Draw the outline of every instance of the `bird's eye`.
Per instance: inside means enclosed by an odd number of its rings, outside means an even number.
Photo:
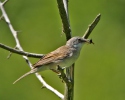
[[[83,41],[79,38],[78,37],[78,42],[82,42]]]

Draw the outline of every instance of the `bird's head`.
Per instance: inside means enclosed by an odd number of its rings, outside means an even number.
[[[87,43],[92,44],[90,43],[94,44],[92,41],[92,39],[85,39],[81,37],[76,36],[78,37],[73,37],[67,41],[66,45],[76,48],[77,48],[81,49],[83,44]]]

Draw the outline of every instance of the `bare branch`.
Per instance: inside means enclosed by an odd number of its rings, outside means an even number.
[[[83,38],[88,38],[91,33],[100,20],[101,16],[101,14],[98,14],[94,20],[88,27],[88,28],[83,36]]]
[[[61,19],[62,19],[63,29],[64,34],[65,32],[66,38],[68,40],[72,37],[71,34],[71,30],[69,18],[68,11],[68,0],[57,0],[59,10]],[[64,100],[73,100],[74,90],[74,63],[71,67],[67,68],[66,69],[66,76],[70,81],[71,82],[65,81],[65,89]],[[63,73],[61,76],[63,77]]]
[[[6,0],[3,2],[3,6],[4,5],[10,0]]]
[[[40,81],[43,85],[43,87],[45,87],[49,90],[56,94],[56,95],[62,99],[65,97],[59,92],[55,89],[53,88],[44,81],[42,77],[41,79],[41,75],[37,73],[35,73],[37,77],[40,77],[37,79],[40,79]]]
[[[17,36],[17,31],[15,31],[8,17],[6,12],[5,11],[4,7],[2,6],[8,1],[6,0],[2,3],[1,1],[0,4],[0,8],[1,10],[6,23],[7,23],[12,34],[13,35],[16,42],[16,48],[18,48],[22,54],[23,48],[21,46]],[[60,98],[62,99],[65,97],[55,89],[46,83],[41,76],[42,75],[40,75],[37,73],[35,73],[36,76],[43,85],[48,89],[54,93]],[[23,54],[23,57],[26,61],[30,67],[31,68],[32,68],[32,64],[31,63],[27,57],[28,56],[24,56]],[[17,51],[18,53],[20,52],[14,49],[13,50],[13,51]],[[5,46],[2,45],[4,49],[5,49]]]
[[[57,0],[59,10],[61,19],[62,19],[63,29],[64,34],[65,33],[67,41],[68,40],[71,38],[71,30],[69,21],[68,10],[68,4],[67,6],[68,2],[67,0]]]
[[[0,42],[0,47],[4,49],[17,54],[22,55],[29,57],[40,58],[44,56],[44,54],[39,54],[31,53],[19,50],[18,50],[14,48],[12,48],[1,43]]]

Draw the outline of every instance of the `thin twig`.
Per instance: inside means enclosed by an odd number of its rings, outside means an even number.
[[[67,41],[68,40],[71,38],[71,29],[69,21],[68,10],[68,4],[67,6],[68,2],[67,0],[57,0],[58,8],[59,8],[60,16],[62,21],[63,27],[63,32],[65,33]]]
[[[6,0],[3,2],[3,6],[4,5],[10,0]]]
[[[9,56],[8,54],[7,59],[9,59],[11,57],[12,53],[13,52],[9,52]]]
[[[83,38],[86,38],[87,39],[93,30],[100,20],[101,16],[101,14],[98,14],[94,20],[88,27],[88,28],[83,36]]]
[[[15,31],[9,19],[5,10],[3,6],[7,1],[8,0],[6,0],[2,3],[1,1],[0,4],[0,8],[2,12],[2,14],[4,18],[6,23],[7,23],[12,34],[13,35],[16,42],[16,48],[17,48],[21,51],[23,51],[23,49],[20,44],[19,40],[17,36],[17,31]],[[63,99],[64,97],[62,94],[52,87],[45,82],[41,76],[42,75],[40,75],[37,73],[35,73],[36,76],[45,87],[54,93],[60,98]],[[32,68],[32,64],[31,63],[27,57],[28,56],[24,56],[23,54],[23,57],[26,61],[30,67],[31,68]]]
[[[20,54],[18,55],[23,55],[29,57],[40,58],[44,56],[44,54],[39,54],[31,53],[19,50],[18,50],[14,48],[12,48],[1,43],[0,42],[0,47],[13,53]]]
[[[43,78],[39,81],[43,84],[43,87],[47,88],[49,90],[54,93],[62,99],[65,97],[59,92],[55,89],[53,88],[44,81]],[[37,73],[35,73],[37,77],[42,77],[41,76],[41,75]],[[38,79],[39,79],[40,78],[38,78]]]

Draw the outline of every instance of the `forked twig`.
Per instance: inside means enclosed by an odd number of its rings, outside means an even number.
[[[17,51],[15,52],[19,54],[20,51],[20,55],[22,52],[23,54],[23,57],[26,61],[30,67],[31,68],[32,68],[32,64],[31,63],[27,57],[28,56],[23,53],[25,53],[27,53],[23,51],[23,49],[20,44],[19,40],[17,36],[17,31],[15,31],[10,21],[4,8],[4,4],[9,0],[6,0],[2,3],[0,0],[0,8],[2,12],[2,16],[7,24],[8,24],[8,26],[16,42],[16,48],[20,50],[12,49],[13,48],[8,48],[7,46],[1,44],[1,48],[2,46],[5,50],[5,47],[7,51],[9,49],[10,51],[10,49],[14,52]],[[59,98],[63,99],[64,97],[62,94],[52,87],[46,83],[42,77],[40,77],[42,76],[37,73],[35,73],[36,76],[43,85],[48,89],[57,95]]]
[[[39,54],[31,53],[19,50],[15,48],[10,47],[1,43],[0,42],[0,47],[11,52],[11,53],[15,53],[21,55],[23,55],[29,57],[40,58],[44,56],[44,54]]]

